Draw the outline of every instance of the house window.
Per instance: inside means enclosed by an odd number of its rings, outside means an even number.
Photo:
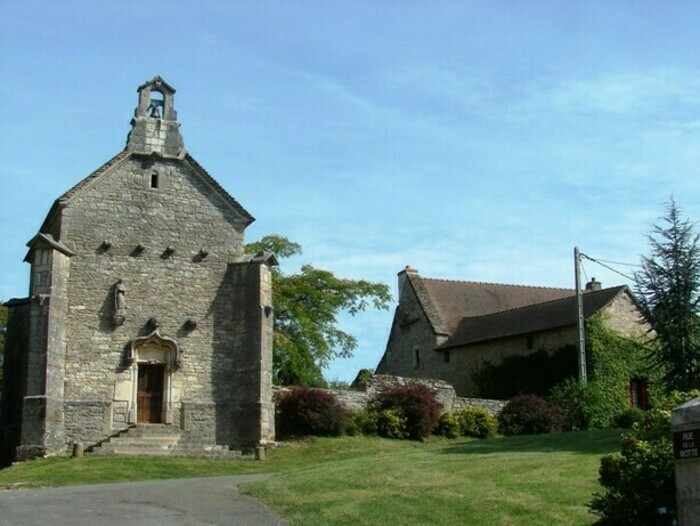
[[[529,350],[533,350],[534,346],[534,337],[532,336],[527,336],[526,341],[526,349]]]
[[[159,175],[157,172],[153,172],[150,176],[150,188],[155,189],[159,188]]]
[[[450,361],[450,354],[449,350],[445,350],[444,352],[443,350],[443,362],[445,363],[449,363]]]
[[[414,368],[416,369],[420,368],[420,352],[418,348],[414,349]]]
[[[630,380],[629,389],[631,406],[646,410],[648,407],[647,383],[645,379],[634,378]]]

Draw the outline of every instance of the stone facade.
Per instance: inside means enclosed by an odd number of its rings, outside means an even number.
[[[506,356],[530,354],[542,349],[551,352],[577,342],[575,299],[573,290],[463,282],[448,282],[421,278],[415,270],[409,268],[399,274],[399,304],[396,310],[386,350],[377,368],[378,373],[418,378],[434,378],[444,380],[453,386],[460,397],[478,396],[472,374],[487,361],[497,366]],[[636,300],[625,286],[601,290],[596,281],[584,295],[584,316],[602,313],[607,326],[625,336],[643,337],[649,327],[642,319]],[[470,293],[478,299],[469,298]]]
[[[37,235],[31,242],[26,260],[31,264],[30,300],[12,302],[7,354],[26,357],[26,372],[17,370],[23,381],[20,458],[61,451],[72,442],[95,443],[117,430],[140,422],[138,402],[143,387],[151,408],[148,419],[180,428],[183,442],[226,445],[233,448],[250,447],[274,441],[274,413],[271,398],[272,331],[271,265],[276,264],[273,254],[244,255],[244,230],[254,219],[185,151],[173,103],[174,90],[158,77],[139,87],[139,102],[125,149],[57,200]],[[144,386],[152,375],[163,385],[154,390]],[[3,415],[3,427],[19,424],[10,421]]]

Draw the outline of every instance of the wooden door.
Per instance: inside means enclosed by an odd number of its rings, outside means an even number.
[[[138,371],[137,420],[140,423],[162,423],[163,401],[163,395],[165,368],[165,364],[138,364]]]

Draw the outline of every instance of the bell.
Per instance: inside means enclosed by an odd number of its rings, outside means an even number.
[[[161,118],[159,107],[160,106],[157,101],[152,101],[150,108],[151,108],[150,117],[155,118]]]

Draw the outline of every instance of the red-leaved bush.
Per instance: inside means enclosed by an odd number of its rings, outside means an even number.
[[[417,383],[413,383],[403,386],[398,386],[381,391],[376,397],[372,405],[380,411],[390,409],[405,417],[406,434],[409,438],[418,440],[428,437],[438,425],[442,407],[441,403],[437,401],[435,390],[425,385]]]
[[[336,436],[342,434],[347,426],[347,411],[339,402],[334,394],[322,389],[303,387],[298,387],[278,394],[276,398],[276,428],[279,438],[304,435],[325,436]]]
[[[499,425],[499,432],[505,435],[536,434],[542,434],[562,430],[564,425],[564,416],[562,410],[538,396],[529,394],[515,396],[508,401],[498,417]]]

